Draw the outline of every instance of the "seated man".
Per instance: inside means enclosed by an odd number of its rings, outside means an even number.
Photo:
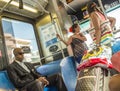
[[[43,87],[46,86],[56,86],[58,90],[59,91],[67,91],[67,90],[60,75],[58,74],[48,77],[45,77],[36,72],[35,68],[34,67],[31,63],[25,62],[23,62],[24,57],[23,53],[24,55],[24,53],[21,48],[15,48],[13,51],[15,58],[14,62],[7,67],[7,72],[10,79],[16,88],[17,88],[21,91],[43,91]]]

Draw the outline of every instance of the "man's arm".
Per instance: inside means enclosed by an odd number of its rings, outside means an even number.
[[[36,71],[36,70],[32,63],[25,62],[25,64],[29,69],[33,75],[34,77],[34,78],[38,79],[39,77],[43,77],[43,75],[42,75]]]
[[[37,81],[43,82],[41,83],[44,85],[49,85],[49,83],[46,78],[46,77],[37,72],[34,66],[30,63],[26,63],[27,67],[30,67],[28,68],[32,71],[31,72],[36,80]]]
[[[19,88],[23,87],[29,83],[35,80],[33,79],[35,78],[28,76],[30,77],[26,77],[26,79],[21,80],[18,74],[12,66],[8,66],[7,68],[7,72],[10,79],[15,86],[15,87]],[[24,75],[23,76],[24,78]]]

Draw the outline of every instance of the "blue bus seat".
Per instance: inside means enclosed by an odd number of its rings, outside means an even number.
[[[3,90],[8,91],[17,91],[19,90],[15,89],[14,85],[13,85],[9,79],[9,78],[6,71],[0,71],[0,90],[5,91]],[[44,88],[44,91],[57,91],[57,88],[54,86],[48,86]]]
[[[10,81],[9,79],[6,71],[0,71],[0,89],[2,89],[6,91],[15,91],[15,87],[14,86]]]
[[[48,86],[44,88],[44,91],[58,91],[56,87],[54,86]]]
[[[61,71],[61,69],[60,65],[61,59],[59,60],[53,61],[44,65],[40,66],[36,68],[37,72],[41,74],[47,76],[45,75],[49,76],[47,75],[52,75],[58,73],[62,72]]]

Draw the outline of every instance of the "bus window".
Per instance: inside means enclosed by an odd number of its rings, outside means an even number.
[[[37,44],[34,31],[32,24],[27,23],[20,21],[10,19],[6,18],[2,18],[2,24],[3,30],[5,41],[7,52],[8,57],[9,59],[9,63],[11,63],[14,59],[14,57],[12,51],[15,47],[19,47],[22,48],[25,54],[24,53],[25,58],[24,61],[35,63],[36,62],[40,62],[40,58]]]

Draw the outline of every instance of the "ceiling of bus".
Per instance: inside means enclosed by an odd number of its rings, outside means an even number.
[[[44,14],[44,12],[48,12],[45,10],[46,5],[47,7],[48,1],[49,0],[0,0],[0,14],[5,11],[17,14],[23,16],[28,17],[34,19]],[[34,13],[30,11],[23,9],[18,9],[20,8],[16,6],[11,4],[13,1],[14,3],[14,1],[18,3],[19,5],[19,1],[22,1],[24,3],[22,4],[35,9],[39,12],[35,13]],[[11,1],[11,3],[9,4],[7,4],[9,3],[4,1]]]
[[[69,5],[65,5],[66,11],[67,9],[68,14],[73,15],[80,11],[82,7],[84,7],[88,2],[93,1],[98,1],[96,0],[74,0],[71,2],[67,4]]]
[[[0,14],[5,11],[17,14],[23,16],[28,17],[34,19],[35,19],[40,16],[44,14],[45,12],[47,13],[49,12],[45,10],[45,9],[48,4],[48,1],[50,0],[0,0]],[[90,1],[94,1],[92,0],[73,0],[71,3],[65,4],[66,9],[69,15],[70,13],[71,15],[79,11],[82,6],[83,6]],[[11,4],[11,3],[15,1],[16,3],[17,1],[19,5],[20,3],[18,2],[22,1],[23,3],[23,5],[25,5],[35,9],[39,12],[35,13],[34,13],[24,9],[18,9],[20,8]],[[4,1],[10,1],[12,2],[9,4],[6,2]],[[59,0],[64,2],[67,0]]]

